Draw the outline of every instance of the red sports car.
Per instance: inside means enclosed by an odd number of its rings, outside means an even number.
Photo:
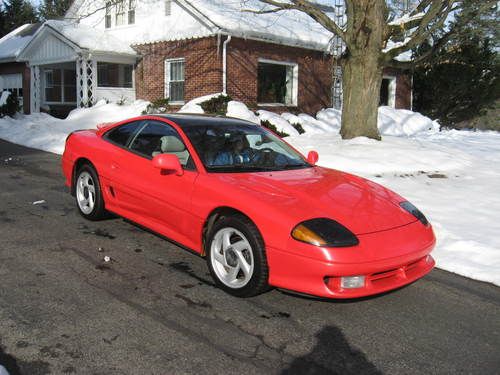
[[[75,197],[79,212],[88,220],[99,220],[109,211],[135,222],[205,257],[210,271],[217,285],[228,293],[242,297],[252,296],[265,291],[272,286],[318,296],[334,298],[351,298],[381,293],[415,281],[429,272],[435,263],[430,253],[436,241],[431,225],[417,208],[393,192],[371,181],[341,171],[315,166],[318,154],[311,151],[307,158],[266,128],[233,118],[173,114],[167,115],[143,116],[112,124],[103,124],[96,130],[75,131],[67,138],[62,163],[67,185]]]

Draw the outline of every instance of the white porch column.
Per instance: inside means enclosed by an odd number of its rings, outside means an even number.
[[[40,69],[38,65],[30,66],[30,73],[31,77],[30,82],[30,113],[35,113],[40,112],[41,91],[40,76]]]
[[[97,78],[97,66],[96,61],[89,56],[79,56],[76,61],[77,95],[77,107],[88,107],[94,104],[96,96]]]

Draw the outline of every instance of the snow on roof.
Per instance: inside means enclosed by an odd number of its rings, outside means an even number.
[[[36,23],[34,24],[26,24],[19,27],[9,33],[0,39],[0,61],[6,62],[7,61],[15,61],[18,55],[31,40],[36,32],[42,24]]]
[[[262,14],[257,14],[251,11],[268,10],[272,8],[257,0],[248,0],[244,1],[238,0],[183,0],[187,5],[204,15],[217,26],[235,36],[262,39],[284,44],[323,50],[327,48],[334,35],[303,12],[292,10],[281,11]]]
[[[111,52],[119,54],[134,55],[138,54],[130,47],[129,44],[103,31],[84,25],[66,21],[49,20],[44,23],[44,26],[50,27],[81,48],[96,52]]]

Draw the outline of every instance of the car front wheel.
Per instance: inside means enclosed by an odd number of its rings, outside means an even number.
[[[88,165],[84,165],[77,171],[75,183],[75,194],[77,206],[81,215],[85,218],[91,220],[100,220],[106,216],[106,212],[104,208],[104,204],[97,174],[93,167]]]
[[[264,243],[258,229],[249,219],[242,215],[235,215],[220,218],[211,229],[206,242],[207,263],[211,274],[218,286],[230,294],[240,297],[248,297],[256,295],[268,290],[268,269]]]

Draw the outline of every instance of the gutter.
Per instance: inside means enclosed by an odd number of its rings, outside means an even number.
[[[228,35],[226,40],[224,41],[223,46],[223,57],[222,55],[223,60],[222,64],[223,64],[222,70],[222,74],[223,90],[222,92],[225,96],[227,93],[227,46],[231,40],[231,35]]]

